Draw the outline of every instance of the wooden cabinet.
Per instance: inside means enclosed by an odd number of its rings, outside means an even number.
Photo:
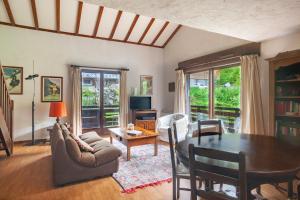
[[[136,126],[149,130],[155,130],[156,126],[157,112],[156,110],[133,110],[132,113],[132,120],[135,125]]]
[[[154,120],[136,120],[135,126],[136,125],[138,127],[149,130],[153,130],[154,132],[156,125],[156,121]]]
[[[300,88],[300,72],[299,68],[300,64],[300,50],[296,50],[278,54],[276,57],[268,59],[269,63],[269,73],[270,95],[269,104],[269,129],[270,133],[274,133],[275,136],[283,136],[287,135],[300,136]]]

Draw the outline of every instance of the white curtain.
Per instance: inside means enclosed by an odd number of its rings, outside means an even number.
[[[185,113],[186,106],[185,97],[185,96],[186,78],[184,73],[183,70],[177,70],[176,73],[175,91],[174,111],[174,113]]]
[[[121,71],[120,84],[120,126],[121,128],[125,128],[127,127],[128,119],[128,103],[127,86],[127,71],[123,70]]]
[[[71,74],[72,80],[71,78],[72,84],[72,119],[73,133],[76,135],[78,135],[82,134],[82,130],[81,111],[81,72],[80,68],[74,67],[72,67],[71,70]]]
[[[260,79],[258,61],[258,56],[254,55],[241,56],[241,129],[242,133],[265,135],[266,134],[264,125],[263,114],[262,103],[261,92]]]

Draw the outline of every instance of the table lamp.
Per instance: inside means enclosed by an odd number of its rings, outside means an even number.
[[[64,117],[67,116],[66,108],[64,102],[51,102],[50,106],[49,117],[56,117],[56,122],[59,123],[60,121],[60,117]]]

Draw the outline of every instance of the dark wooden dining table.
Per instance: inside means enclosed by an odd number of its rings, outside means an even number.
[[[285,182],[289,183],[288,192],[288,196],[290,199],[293,195],[293,181],[300,170],[300,137],[287,136],[280,138],[267,136],[243,134],[223,134],[220,140],[218,136],[209,136],[201,137],[201,141],[199,145],[198,138],[189,138],[178,143],[175,148],[176,148],[177,155],[180,161],[187,167],[189,166],[189,157],[188,148],[189,144],[194,144],[195,146],[231,152],[244,152],[246,156],[246,168],[247,178],[248,198],[251,199],[251,190],[263,184],[270,183],[280,183]],[[218,161],[215,165],[220,165],[224,167],[228,167],[237,170],[237,166],[232,165],[232,163]],[[215,161],[206,161],[212,163]]]

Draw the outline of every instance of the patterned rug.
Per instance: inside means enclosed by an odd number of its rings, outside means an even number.
[[[113,175],[114,179],[119,183],[125,193],[132,193],[136,191],[136,189],[152,186],[158,185],[164,182],[171,182],[172,172],[171,162],[169,148],[166,146],[158,145],[158,155],[153,157],[154,149],[154,145],[146,145],[134,147],[131,148],[131,157],[130,161],[126,161],[127,151],[125,146],[117,141],[113,140],[113,144],[122,151],[122,155],[120,159],[119,171]]]

